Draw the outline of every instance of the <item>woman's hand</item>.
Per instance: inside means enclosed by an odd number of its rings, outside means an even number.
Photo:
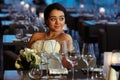
[[[62,63],[63,67],[68,68],[66,69],[71,69],[72,68],[72,64],[71,63],[67,61],[65,57],[62,58]]]

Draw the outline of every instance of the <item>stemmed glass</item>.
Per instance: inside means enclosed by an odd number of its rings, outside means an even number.
[[[46,70],[46,75],[47,76],[43,77],[47,79],[49,77],[48,72],[48,65],[49,63],[48,62],[50,58],[50,57],[46,52],[42,52],[41,57],[44,61],[44,64],[42,65],[47,65]]]
[[[23,29],[21,29],[17,28],[16,30],[15,28],[15,34],[17,39],[21,40],[23,36]]]
[[[42,42],[41,55],[40,54],[41,57],[44,61],[43,65],[46,65],[46,76],[43,77],[47,79],[49,78],[48,70],[49,72],[48,68],[49,60],[51,57],[51,55],[45,51],[45,47],[48,45],[45,43],[45,41]]]
[[[58,54],[59,49],[58,49],[60,47],[57,45],[58,42],[54,40],[43,41],[43,48],[41,54],[42,59],[44,59],[45,62],[44,63],[46,65],[46,77],[45,78],[49,78],[48,71],[49,71],[49,68],[58,68],[58,67],[61,67],[62,68],[61,56]],[[59,64],[56,63],[54,63],[54,60],[56,62],[55,60],[58,60]],[[61,64],[59,65],[59,64]]]
[[[67,61],[69,61],[71,63],[72,67],[72,80],[74,80],[74,76],[75,72],[74,74],[75,70],[75,66],[78,65],[78,61],[80,57],[80,49],[79,44],[77,40],[73,40],[73,50],[68,49],[67,58],[66,56]]]
[[[96,66],[96,58],[94,52],[94,48],[93,43],[83,43],[82,54],[82,58],[85,63],[86,63],[87,67],[87,79],[89,79],[89,71],[91,67],[93,68],[95,64]]]
[[[117,73],[120,74],[120,51],[118,50],[113,50],[112,52],[111,63],[111,67],[114,68]],[[120,76],[117,75],[117,79],[119,80],[120,78]]]
[[[68,53],[68,49],[67,44],[65,40],[64,39],[61,43],[61,54],[63,57]]]
[[[31,69],[31,73],[30,71],[29,76],[31,79],[36,79],[34,80],[39,79],[43,76],[42,75],[41,65],[40,60],[37,66],[36,64],[35,67]]]

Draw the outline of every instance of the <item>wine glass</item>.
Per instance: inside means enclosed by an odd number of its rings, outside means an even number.
[[[111,62],[111,66],[114,70],[115,68],[115,71],[118,71],[116,72],[120,74],[119,72],[120,70],[120,51],[118,50],[114,50],[112,51]],[[119,80],[120,76],[117,75],[117,79]]]
[[[61,43],[61,51],[60,49],[61,53],[62,57],[63,57],[68,53],[68,49],[67,44],[65,40],[64,39]]]
[[[19,28],[15,29],[15,34],[17,39],[20,40],[22,39],[23,35],[23,29],[17,29]]]
[[[44,68],[46,65],[46,76],[45,76],[42,78],[48,79],[49,77],[48,71],[50,70],[48,70],[49,66],[48,68],[49,60],[51,57],[51,55],[50,54],[46,52],[45,47],[46,49],[47,45],[46,41],[43,41],[42,44],[41,53],[40,51],[41,55],[40,55],[43,61],[44,61],[43,64],[44,66],[45,64]],[[49,48],[49,47],[48,46],[48,48]]]
[[[50,78],[49,77],[48,73],[49,69],[56,68],[58,68],[62,67],[61,62],[61,56],[57,53],[59,53],[60,46],[56,40],[45,40],[47,41],[43,41],[43,47],[41,55],[42,59],[44,59],[46,67],[46,76],[47,74],[46,78]]]
[[[96,66],[93,65],[96,65],[96,58],[94,52],[94,48],[93,43],[83,43],[82,54],[82,58],[85,63],[86,63],[87,67],[87,79],[89,79],[89,71],[92,66],[92,68]]]
[[[36,79],[34,80],[39,79],[42,77],[42,72],[40,60],[38,66],[37,64],[34,68],[33,67],[29,73],[29,77],[32,79]]]
[[[48,79],[49,77],[48,70],[49,72],[48,67],[49,62],[48,64],[48,62],[50,58],[50,57],[46,52],[42,52],[41,54],[41,58],[44,60],[44,64],[42,65],[46,65],[46,76],[42,77]]]
[[[79,65],[78,64],[78,61],[80,57],[80,49],[79,44],[77,40],[73,40],[73,50],[68,49],[67,58],[66,56],[67,61],[69,61],[71,63],[72,67],[72,80],[74,80],[74,76],[75,72],[74,74],[75,70],[75,66]],[[69,45],[69,47],[70,47],[70,46]],[[71,46],[71,48],[72,48],[72,47]]]

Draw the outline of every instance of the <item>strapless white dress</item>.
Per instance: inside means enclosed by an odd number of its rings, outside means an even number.
[[[31,47],[32,49],[36,49],[38,53],[38,55],[42,56],[40,55],[45,53],[49,56],[51,56],[48,60],[48,68],[61,68],[61,64],[59,60],[53,56],[53,52],[55,54],[59,54],[60,50],[60,46],[59,42],[58,42],[55,40],[37,40],[36,43],[35,41]],[[42,65],[42,68],[45,69],[46,69],[47,66],[46,65]]]

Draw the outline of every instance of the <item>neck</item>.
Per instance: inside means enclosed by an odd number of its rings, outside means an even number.
[[[53,39],[57,37],[62,33],[64,32],[60,31],[62,32],[52,32],[50,31],[46,33],[46,39]]]

